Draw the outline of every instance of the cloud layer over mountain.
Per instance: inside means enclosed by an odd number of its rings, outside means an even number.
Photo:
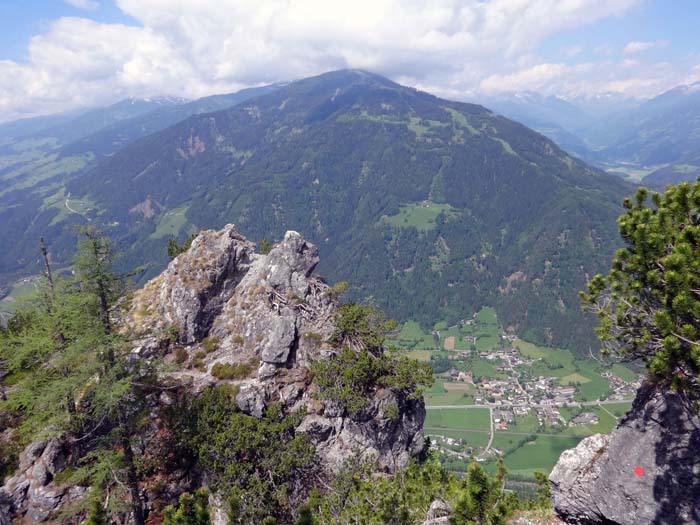
[[[66,17],[55,20],[29,43],[27,62],[0,60],[0,120],[112,101],[124,96],[173,95],[191,98],[348,67],[369,69],[389,76],[398,81],[454,98],[469,98],[472,93],[544,88],[575,94],[615,89],[627,90],[632,95],[651,95],[688,76],[688,66],[647,64],[648,75],[640,77],[637,69],[604,57],[599,61],[572,62],[578,52],[559,62],[544,59],[539,52],[540,45],[553,35],[610,17],[623,16],[643,0],[493,0],[484,2],[457,0],[356,0],[352,2],[321,0],[115,0],[120,9],[134,19],[134,25],[100,23],[87,18]],[[630,42],[637,59],[643,54],[644,42]],[[78,4],[93,8],[96,3],[79,0]]]

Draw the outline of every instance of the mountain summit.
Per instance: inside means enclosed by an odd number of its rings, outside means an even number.
[[[301,231],[318,245],[323,255],[321,271],[334,280],[348,280],[359,297],[371,297],[391,315],[401,320],[413,318],[430,325],[438,319],[458,320],[486,304],[496,305],[504,326],[538,340],[558,344],[575,343],[587,348],[591,331],[579,312],[576,290],[584,286],[587,276],[603,269],[613,251],[618,204],[632,187],[570,157],[548,139],[481,106],[444,100],[361,70],[342,70],[300,80],[226,110],[196,116],[135,142],[70,183],[66,189],[75,198],[94,204],[85,218],[104,225],[108,233],[126,244],[126,264],[140,264],[161,254],[158,264],[165,265],[164,243],[169,236],[184,237],[200,228],[219,227],[231,222],[252,239],[280,239],[288,229]],[[69,235],[59,239],[67,251]]]

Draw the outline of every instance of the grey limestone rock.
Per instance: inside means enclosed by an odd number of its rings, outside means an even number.
[[[564,452],[550,475],[550,482],[555,512],[565,521],[572,524],[641,525],[675,525],[700,523],[700,416],[692,402],[675,393],[646,386],[639,391],[632,409],[609,436],[596,435],[585,439],[575,448]]]

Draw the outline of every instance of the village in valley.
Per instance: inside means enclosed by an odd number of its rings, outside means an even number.
[[[604,363],[592,357],[578,356],[568,350],[539,346],[519,339],[500,327],[494,309],[487,308],[453,326],[438,322],[430,333],[413,322],[405,323],[393,343],[409,351],[413,357],[430,362],[436,373],[436,383],[425,395],[427,410],[425,430],[445,467],[459,471],[474,459],[492,466],[500,456],[513,475],[528,479],[536,471],[548,472],[561,451],[574,446],[582,438],[597,432],[609,432],[629,408],[640,382],[640,376],[634,369],[619,363]]]

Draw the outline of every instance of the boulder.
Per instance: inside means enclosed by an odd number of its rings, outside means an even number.
[[[236,397],[236,403],[240,410],[245,413],[253,416],[259,419],[263,417],[266,405],[265,402],[265,391],[260,385],[251,383],[242,385],[239,392]]]
[[[575,448],[564,452],[550,475],[550,482],[555,512],[566,522],[571,524],[640,525],[644,524],[675,525],[700,523],[700,417],[694,402],[681,395],[647,384],[639,391],[631,410],[620,422],[615,430],[608,436],[597,435],[586,438]]]
[[[437,500],[432,502],[427,514],[426,519],[422,525],[448,525],[451,509],[449,505],[443,501]]]

